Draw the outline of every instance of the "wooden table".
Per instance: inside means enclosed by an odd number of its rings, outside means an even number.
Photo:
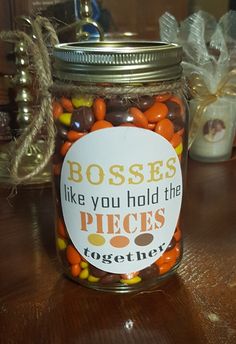
[[[0,343],[65,344],[75,343],[84,344],[146,344],[176,344],[180,343],[187,344],[202,343],[227,344],[236,343],[236,167],[236,159],[228,162],[216,164],[203,164],[193,161],[189,162],[185,202],[183,208],[185,247],[184,257],[177,274],[160,287],[148,291],[131,294],[113,294],[94,291],[75,284],[62,275],[57,262],[54,241],[53,208],[52,193],[50,188],[43,188],[32,190],[19,190],[17,197],[6,200],[7,190],[1,190],[0,231]]]

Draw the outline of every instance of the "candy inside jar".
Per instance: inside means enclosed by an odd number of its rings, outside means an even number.
[[[58,254],[65,273],[71,278],[79,283],[96,289],[123,292],[147,288],[154,285],[176,270],[182,255],[182,236],[179,217],[183,191],[183,173],[186,159],[187,129],[186,109],[179,82],[179,71],[172,81],[149,80],[149,82],[118,83],[110,82],[110,72],[106,74],[103,69],[103,82],[98,82],[96,74],[92,83],[78,82],[57,85],[54,90],[53,113],[57,130],[57,137],[53,165],[56,205],[56,235]],[[123,55],[124,45],[117,48],[119,54]],[[140,45],[134,49],[140,54]],[[87,48],[82,44],[82,50]],[[157,47],[156,55],[160,53]]]

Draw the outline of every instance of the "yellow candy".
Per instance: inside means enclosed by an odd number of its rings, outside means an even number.
[[[59,116],[58,120],[59,118],[59,122],[67,126],[70,126],[71,122],[71,120],[72,114],[70,113],[63,113]]]
[[[62,238],[58,237],[57,240],[57,247],[58,245],[59,250],[63,250],[66,249],[67,245],[66,241]]]
[[[91,107],[93,103],[93,99],[89,97],[88,98],[84,97],[79,97],[81,98],[73,98],[71,99],[72,103],[76,109],[77,108],[78,108],[82,106]]]
[[[93,283],[94,282],[98,282],[100,278],[90,275],[89,274],[88,281]]]
[[[83,261],[81,261],[80,265],[82,269],[88,268],[88,263]]]
[[[182,153],[183,150],[183,146],[182,141],[175,149],[176,152],[178,156]]]
[[[79,275],[79,278],[83,279],[87,279],[89,275],[89,271],[88,268],[84,268],[86,269],[83,269]]]
[[[142,278],[141,280],[141,277],[137,276],[131,279],[121,279],[120,281],[121,283],[130,285],[135,284],[141,282]]]

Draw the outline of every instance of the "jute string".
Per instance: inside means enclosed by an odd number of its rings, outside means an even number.
[[[32,121],[28,127],[24,130],[22,134],[16,142],[14,156],[11,165],[11,170],[10,172],[13,185],[14,184],[26,183],[30,179],[42,171],[49,161],[54,150],[55,140],[55,131],[52,113],[52,103],[51,94],[49,90],[52,85],[51,63],[45,43],[45,35],[47,35],[47,41],[52,47],[59,42],[55,31],[50,22],[45,18],[38,16],[33,23],[33,27],[36,38],[35,42],[29,35],[21,31],[0,32],[0,39],[14,43],[21,41],[25,43],[27,51],[32,63],[39,87],[37,91],[39,100],[40,100],[38,113],[35,113]],[[37,140],[37,136],[42,129],[44,130],[47,141],[47,149],[41,162],[35,167],[34,171],[24,175],[19,175],[19,170],[23,159],[31,145]]]
[[[92,96],[104,96],[107,98],[111,98],[117,95],[122,95],[122,97],[136,96],[149,95],[154,95],[158,93],[162,93],[172,91],[185,91],[184,88],[185,83],[183,79],[165,82],[159,82],[158,84],[154,85],[140,86],[136,85],[134,86],[130,85],[110,86],[78,85],[71,84],[67,83],[68,84],[57,82],[54,83],[51,89],[52,93],[58,96],[67,96],[71,97],[81,94]]]
[[[235,83],[236,73],[236,69],[233,69],[221,80],[215,93],[211,93],[208,89],[202,77],[198,74],[193,74],[189,80],[189,84],[190,90],[194,99],[198,102],[190,127],[189,137],[189,141],[188,146],[191,147],[196,137],[201,126],[201,122],[205,112],[208,106],[213,103],[217,101],[220,97],[231,96],[236,96],[236,87]],[[230,83],[234,78],[234,84]]]

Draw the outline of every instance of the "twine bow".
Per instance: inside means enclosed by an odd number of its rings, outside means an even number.
[[[196,108],[194,113],[192,122],[191,122],[189,135],[188,148],[191,147],[198,133],[200,126],[202,118],[207,108],[207,106],[215,102],[218,98],[228,96],[236,96],[236,85],[230,83],[236,76],[236,68],[233,69],[221,80],[215,93],[210,93],[209,89],[207,88],[206,84],[203,79],[200,75],[196,73],[191,75],[189,82],[190,91],[194,99],[198,100],[198,104]]]
[[[34,42],[31,37],[24,32],[18,31],[0,32],[0,39],[14,43],[20,40],[24,42],[27,48],[28,53],[32,61],[39,87],[37,91],[40,101],[38,113],[35,113],[33,120],[20,137],[16,140],[16,146],[15,155],[11,165],[11,177],[14,184],[24,183],[42,171],[49,161],[54,151],[55,137],[55,131],[52,113],[52,103],[50,89],[52,85],[51,62],[44,40],[47,33],[48,43],[52,46],[58,43],[58,39],[55,30],[47,18],[38,16],[33,22],[33,27],[36,38]],[[25,175],[19,175],[19,170],[22,160],[39,133],[43,128],[47,139],[47,149],[42,160],[33,171]]]

